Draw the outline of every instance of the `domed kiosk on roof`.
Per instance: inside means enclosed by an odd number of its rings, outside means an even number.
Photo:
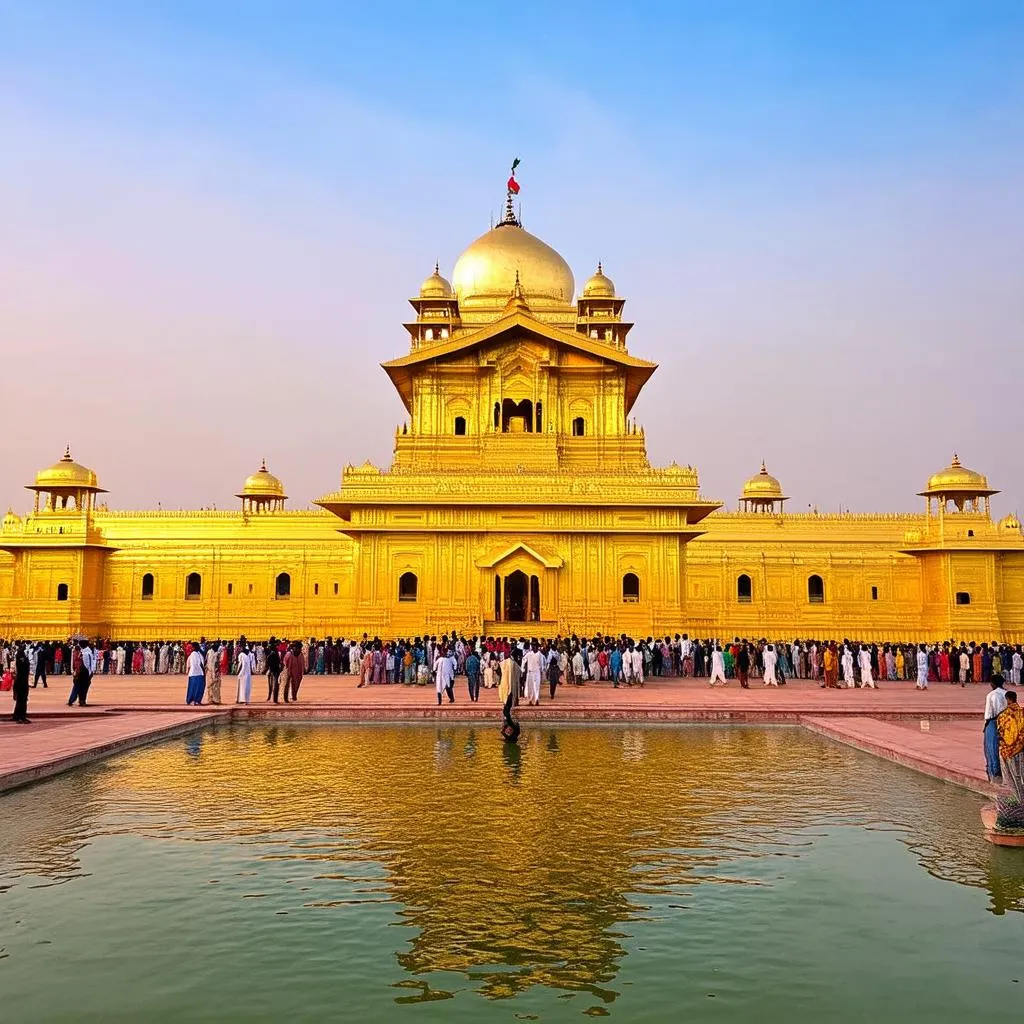
[[[611,279],[604,274],[601,262],[599,262],[595,274],[590,277],[585,284],[582,293],[584,298],[615,298],[615,286]]]
[[[56,463],[38,472],[32,485],[26,485],[36,494],[34,512],[45,511],[87,511],[92,509],[95,494],[107,492],[99,486],[97,473],[73,460],[68,446],[63,457]]]
[[[439,273],[439,265],[435,264],[433,273],[425,279],[419,290],[419,297],[425,299],[439,299],[450,300],[456,296],[450,282]]]
[[[242,511],[248,513],[253,513],[283,510],[287,496],[280,480],[268,471],[264,459],[259,470],[247,478],[240,493],[235,496],[242,500]]]
[[[741,511],[749,511],[773,513],[777,511],[782,511],[783,503],[788,499],[784,494],[780,483],[777,478],[768,473],[763,461],[759,472],[747,480],[743,487],[739,502]]]
[[[998,527],[1001,531],[1020,534],[1021,530],[1021,521],[1015,513],[1009,513],[998,522]]]
[[[930,477],[926,487],[918,496],[926,497],[929,515],[932,508],[932,499],[936,500],[937,510],[940,515],[948,511],[950,501],[957,512],[984,512],[986,516],[990,515],[990,497],[999,492],[990,487],[986,476],[962,465],[955,452],[950,465]]]

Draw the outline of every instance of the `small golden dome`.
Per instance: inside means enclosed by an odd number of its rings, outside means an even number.
[[[951,493],[976,494],[991,494],[996,492],[990,490],[987,477],[963,466],[955,452],[951,464],[944,469],[930,477],[926,488],[920,495]]]
[[[3,519],[2,524],[3,529],[15,528],[22,523],[21,518],[9,507]]]
[[[596,273],[588,279],[583,288],[583,298],[615,298],[614,282],[603,273],[602,265],[599,261]]]
[[[780,482],[773,476],[768,473],[764,462],[762,462],[759,473],[747,480],[743,487],[741,498],[748,500],[780,500],[784,497]]]
[[[1019,519],[1016,514],[1010,513],[1001,519],[998,525],[1001,530],[1020,532],[1021,528],[1021,524]]]
[[[244,498],[270,498],[283,500],[287,498],[281,481],[267,470],[265,460],[262,460],[260,469],[246,479],[241,492],[235,497]]]
[[[455,295],[451,283],[439,273],[439,265],[435,264],[434,272],[422,283],[419,292],[420,298],[446,299],[453,299]]]
[[[98,484],[97,476],[94,471],[74,461],[68,446],[62,459],[53,465],[38,472],[30,489],[42,491],[85,489],[85,490],[102,491]]]
[[[474,241],[461,255],[455,265],[452,279],[456,296],[462,306],[503,309],[514,289],[517,273],[526,302],[532,305],[556,303],[570,305],[574,299],[575,286],[573,274],[565,260],[551,247],[525,230],[516,221],[504,221]]]

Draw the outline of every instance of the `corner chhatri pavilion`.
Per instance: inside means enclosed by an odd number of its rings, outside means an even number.
[[[0,635],[60,638],[77,633],[140,639],[206,636],[393,636],[459,630],[468,633],[596,633],[853,637],[864,639],[1024,639],[1024,537],[1016,517],[992,521],[988,480],[956,459],[927,482],[921,514],[787,514],[783,487],[764,467],[745,483],[735,513],[702,496],[692,466],[652,467],[631,410],[656,366],[628,351],[624,302],[600,264],[577,295],[573,272],[558,252],[522,228],[509,194],[504,219],[464,250],[448,282],[436,267],[412,300],[408,353],[383,364],[409,417],[396,433],[392,466],[347,465],[339,489],[316,500],[317,510],[288,511],[285,487],[263,464],[240,488],[238,511],[112,511],[97,503],[98,475],[66,455],[29,484],[36,500],[25,518],[8,511],[0,529]]]

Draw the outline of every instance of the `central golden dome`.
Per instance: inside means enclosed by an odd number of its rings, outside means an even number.
[[[461,307],[491,307],[503,308],[515,288],[517,272],[525,302],[541,306],[553,303],[569,305],[574,301],[575,283],[571,269],[559,253],[513,221],[504,221],[478,238],[464,251],[455,264],[452,282]]]

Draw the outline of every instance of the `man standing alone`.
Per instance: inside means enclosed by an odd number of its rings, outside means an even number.
[[[437,700],[439,706],[442,702],[442,693],[446,694],[450,703],[454,703],[454,658],[448,655],[446,651],[442,646],[434,661],[433,669],[435,677]]]
[[[13,692],[14,705],[12,721],[17,723],[28,724],[27,710],[30,668],[30,661],[23,644],[18,643],[15,654]]]
[[[204,662],[202,654],[197,646],[193,646],[187,660],[186,669],[187,681],[186,704],[199,706],[202,702],[205,686]]]
[[[284,688],[284,702],[289,703],[289,692],[291,692],[291,698],[293,702],[297,702],[297,695],[303,676],[305,658],[299,643],[295,642],[288,650],[285,655],[284,664],[285,683]]]

